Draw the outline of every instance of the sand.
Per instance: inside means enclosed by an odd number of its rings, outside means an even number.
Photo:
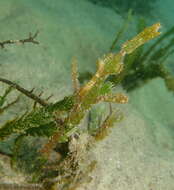
[[[174,137],[173,139],[174,122],[172,114],[167,114],[172,112],[174,104],[173,95],[168,93],[161,79],[153,80],[147,85],[136,91],[130,95],[130,102],[128,105],[120,106],[120,108],[123,112],[125,116],[124,120],[113,128],[109,137],[97,145],[93,152],[95,155],[98,162],[97,170],[93,173],[94,181],[85,189],[110,190],[140,190],[138,189],[147,190],[161,190],[165,189],[170,190],[174,189],[173,179],[174,173],[174,165],[173,161],[174,155]]]

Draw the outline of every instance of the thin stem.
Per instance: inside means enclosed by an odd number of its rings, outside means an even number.
[[[0,81],[7,84],[11,86],[22,93],[28,97],[32,99],[41,105],[45,107],[46,106],[48,105],[46,102],[34,94],[30,91],[27,90],[15,83],[3,78],[0,78]]]
[[[1,49],[2,48],[4,48],[6,44],[21,44],[28,43],[39,44],[39,42],[34,39],[37,37],[37,36],[39,32],[38,31],[32,35],[33,34],[29,33],[29,37],[24,39],[18,40],[7,40],[0,42]]]

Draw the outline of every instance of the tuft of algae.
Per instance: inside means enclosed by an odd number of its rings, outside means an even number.
[[[124,60],[125,56],[134,52],[134,51],[145,43],[159,35],[160,22],[146,28],[136,36],[122,45],[121,50],[117,53],[109,53],[105,55],[97,61],[97,70],[96,72],[87,83],[81,86],[78,80],[78,71],[76,61],[73,61],[72,68],[72,80],[74,91],[72,94],[58,101],[50,103],[48,100],[34,94],[33,90],[29,91],[16,83],[0,77],[0,81],[10,86],[0,98],[0,108],[3,112],[8,110],[5,105],[8,99],[8,95],[11,91],[11,89],[15,90],[33,100],[33,106],[31,106],[31,110],[29,110],[22,115],[12,119],[0,127],[0,140],[5,142],[5,140],[13,136],[14,140],[11,148],[12,152],[8,155],[11,159],[12,167],[30,175],[30,183],[40,183],[43,189],[52,190],[58,189],[65,190],[74,190],[82,184],[90,181],[90,174],[96,165],[96,161],[88,159],[88,153],[90,148],[98,140],[100,140],[107,136],[109,128],[113,127],[115,123],[121,120],[120,112],[115,112],[110,109],[110,113],[100,124],[94,132],[90,133],[89,128],[84,129],[80,127],[80,124],[93,106],[101,102],[108,102],[110,105],[114,103],[124,104],[128,102],[128,97],[121,93],[113,93],[113,83],[106,81],[110,75],[114,75],[119,76],[120,73],[123,72],[126,66]],[[42,146],[34,146],[38,140],[36,138],[43,140]],[[28,141],[25,139],[29,139],[28,144],[24,144]],[[30,165],[32,169],[26,168]],[[19,102],[15,101],[15,105]],[[32,42],[31,36],[29,38]],[[13,102],[9,105],[12,106]],[[21,169],[25,166],[25,169]]]

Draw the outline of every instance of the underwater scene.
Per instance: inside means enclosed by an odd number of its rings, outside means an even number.
[[[174,20],[174,0],[48,0],[0,0],[0,7],[0,142],[0,190],[165,190],[174,190]]]

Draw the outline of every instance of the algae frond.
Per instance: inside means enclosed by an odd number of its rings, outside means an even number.
[[[111,109],[109,114],[94,133],[90,134],[88,130],[81,129],[80,124],[83,119],[94,105],[101,102],[118,103],[124,104],[128,102],[128,97],[121,93],[114,94],[113,89],[113,84],[106,79],[111,75],[115,75],[118,76],[126,67],[124,60],[125,56],[133,52],[142,45],[148,41],[156,37],[161,33],[158,31],[160,27],[160,23],[155,24],[146,28],[136,36],[122,45],[121,50],[117,53],[109,53],[105,55],[97,61],[97,71],[88,82],[80,87],[78,79],[77,65],[75,61],[73,62],[72,69],[72,79],[74,88],[74,92],[70,95],[59,101],[50,103],[47,99],[43,99],[35,94],[32,89],[31,91],[25,89],[16,83],[0,77],[0,81],[8,85],[12,88],[18,91],[34,101],[34,105],[31,110],[7,122],[2,126],[0,128],[0,139],[3,140],[15,135],[15,139],[12,148],[12,154],[11,158],[13,167],[18,168],[18,167],[22,168],[19,161],[23,156],[26,159],[25,155],[26,147],[24,149],[24,140],[30,138],[30,140],[37,138],[44,139],[42,147],[38,147],[37,151],[34,150],[36,157],[30,158],[31,163],[32,162],[33,170],[23,170],[34,177],[31,181],[43,184],[43,188],[51,190],[56,189],[66,190],[75,189],[80,185],[90,180],[89,177],[89,173],[95,168],[96,162],[94,159],[89,162],[85,162],[88,160],[88,149],[92,146],[91,143],[98,139],[103,139],[107,134],[108,129],[121,119],[120,114]],[[1,96],[0,102],[2,107],[10,90],[7,90],[4,95]],[[29,40],[33,43],[33,38],[30,34]],[[29,165],[27,161],[23,162],[27,165]],[[32,146],[29,147],[31,153]],[[24,43],[29,41],[27,40]]]

